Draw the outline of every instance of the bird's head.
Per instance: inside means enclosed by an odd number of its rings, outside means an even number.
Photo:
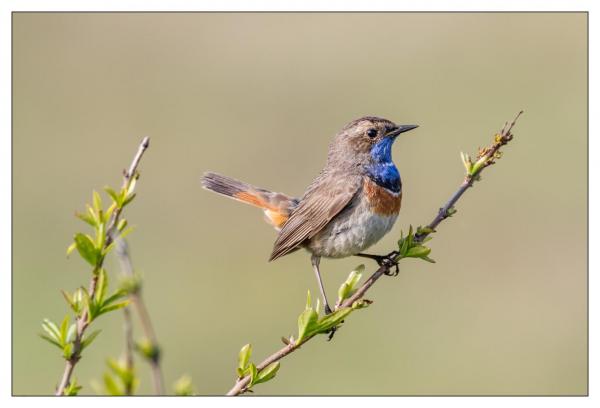
[[[341,164],[366,165],[370,163],[382,163],[391,162],[391,150],[393,143],[398,135],[418,127],[417,125],[398,125],[386,119],[370,116],[366,116],[353,121],[347,124],[336,136],[330,146],[329,161]]]

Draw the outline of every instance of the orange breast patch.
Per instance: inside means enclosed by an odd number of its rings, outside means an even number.
[[[401,192],[397,195],[390,192],[385,188],[378,185],[367,177],[363,184],[364,193],[373,212],[379,215],[385,216],[398,215],[401,206],[402,194]]]

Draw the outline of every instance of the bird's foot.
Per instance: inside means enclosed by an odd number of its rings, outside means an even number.
[[[328,336],[327,341],[331,341],[333,338],[335,334],[338,329],[338,326],[335,326],[325,333],[329,335]],[[326,315],[333,313],[332,309],[330,308],[328,304],[325,304],[324,311]],[[341,323],[345,322],[343,321],[339,322]]]
[[[327,341],[331,341],[333,339],[334,335],[338,329],[337,326],[336,326],[332,328],[327,332],[328,336]]]
[[[385,256],[381,265],[379,266],[385,266],[387,270],[383,273],[387,276],[397,276],[399,273],[399,269],[398,262],[395,258],[399,255],[399,251],[392,251],[392,252]],[[394,268],[394,270],[393,271],[390,269]]]
[[[387,276],[397,276],[399,273],[399,268],[396,259],[398,255],[398,251],[393,251],[386,255],[376,255],[359,253],[355,255],[357,256],[367,258],[375,260],[380,267],[385,267],[386,269],[384,273]],[[394,270],[392,271],[392,267]]]

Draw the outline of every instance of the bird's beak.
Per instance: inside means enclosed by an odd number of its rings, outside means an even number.
[[[387,134],[386,133],[386,137],[395,137],[402,133],[412,130],[418,127],[418,125],[399,125],[398,127]]]

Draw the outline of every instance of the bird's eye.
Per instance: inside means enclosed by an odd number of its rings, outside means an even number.
[[[375,128],[371,128],[367,130],[367,135],[371,138],[372,138],[376,137],[378,132],[377,131]]]

